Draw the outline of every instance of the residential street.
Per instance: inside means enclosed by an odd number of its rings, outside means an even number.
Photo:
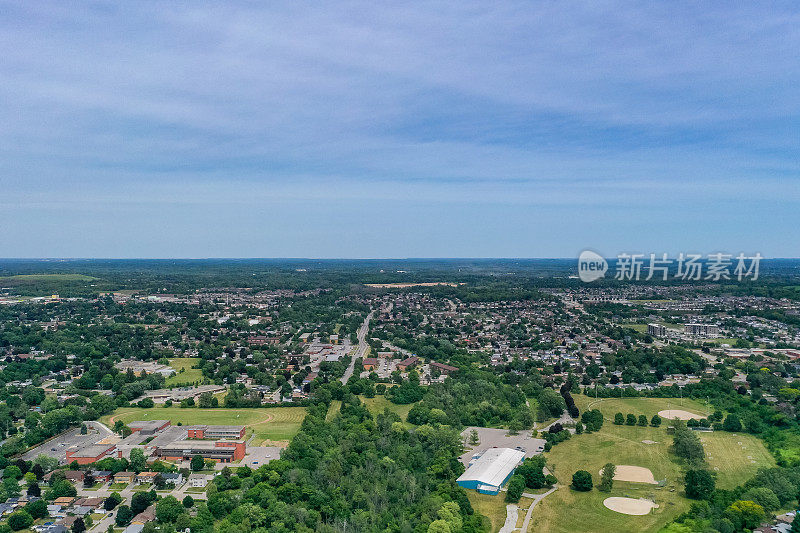
[[[351,361],[340,382],[345,385],[353,373],[356,359],[362,357],[366,352],[368,345],[366,341],[366,335],[368,331],[369,323],[375,311],[371,311],[367,316],[357,335],[358,339],[358,346],[356,352],[353,356]]]

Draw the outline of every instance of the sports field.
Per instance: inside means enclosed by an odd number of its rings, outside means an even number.
[[[665,429],[630,426],[615,426],[607,422],[600,432],[576,436],[556,446],[547,455],[548,465],[563,486],[540,502],[534,510],[529,531],[569,532],[580,531],[590,532],[621,531],[656,531],[679,514],[689,508],[690,502],[682,497],[681,469],[670,454],[668,449],[672,439],[667,437]],[[641,466],[650,469],[657,481],[666,480],[666,486],[660,487],[648,484],[616,481],[610,494],[595,490],[585,493],[572,491],[568,486],[575,471],[586,470],[592,473],[595,483],[599,482],[599,472],[607,462],[623,465]],[[660,506],[654,513],[642,516],[630,516],[611,511],[602,504],[608,496],[653,497]],[[641,440],[652,440],[657,444],[643,444]]]
[[[166,379],[165,386],[170,387],[178,384],[202,382],[204,378],[201,369],[192,367],[199,363],[200,358],[175,358],[169,360],[169,366],[175,369],[176,374]]]
[[[223,408],[209,409],[169,407],[156,407],[148,409],[126,407],[117,409],[113,414],[102,417],[100,421],[111,427],[117,419],[127,423],[137,420],[167,419],[174,424],[246,425],[248,436],[255,436],[250,445],[257,446],[267,440],[284,443],[292,438],[298,431],[306,413],[305,407],[286,407],[243,409],[227,409]]]
[[[577,405],[582,412],[589,409],[598,409],[603,413],[606,423],[613,423],[614,415],[620,411],[624,415],[631,413],[637,416],[643,414],[647,416],[649,420],[660,411],[668,409],[677,410],[683,410],[701,415],[700,419],[707,416],[714,410],[705,403],[707,402],[688,399],[670,398],[609,398],[596,400],[581,394],[573,396]]]
[[[605,422],[602,430],[592,434],[579,435],[557,445],[547,455],[548,465],[564,486],[540,502],[534,511],[530,531],[585,531],[589,532],[638,530],[655,531],[687,509],[691,502],[683,497],[682,466],[669,449],[672,443],[672,436],[667,434],[665,423],[659,428],[613,425],[613,417],[616,412],[644,414],[649,418],[658,411],[670,408],[705,414],[709,411],[703,402],[669,399],[632,398],[628,399],[608,399],[598,402],[581,395],[576,395],[575,400],[580,409],[597,408],[604,414]],[[706,451],[709,468],[717,474],[717,486],[729,489],[743,482],[759,468],[774,466],[774,460],[761,441],[755,437],[739,433],[718,432],[704,433],[699,434]],[[612,493],[603,493],[596,490],[586,493],[575,492],[568,488],[573,472],[583,469],[592,473],[596,485],[599,481],[599,472],[606,462],[622,465],[642,466],[651,470],[656,481],[666,484],[661,486],[615,481]],[[641,516],[622,515],[603,506],[603,501],[610,496],[654,499],[659,506],[649,514]]]

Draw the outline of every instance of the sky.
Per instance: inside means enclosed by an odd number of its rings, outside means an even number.
[[[795,2],[392,2],[0,2],[0,257],[202,258],[207,257],[401,258],[406,257],[575,257],[587,247],[611,257],[619,253],[760,253],[766,257],[800,257],[800,6]]]

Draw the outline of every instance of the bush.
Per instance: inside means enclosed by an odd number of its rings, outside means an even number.
[[[644,427],[645,427],[649,424],[648,423],[646,415],[643,415],[643,414],[639,416],[638,421],[638,425]]]
[[[593,482],[591,473],[587,471],[583,470],[579,470],[574,473],[572,479],[572,489],[579,491],[591,491],[593,487]]]
[[[637,417],[633,414],[628,414],[626,418],[626,425],[631,426],[635,426],[637,422]]]
[[[657,414],[656,414],[651,418],[650,425],[653,427],[658,427],[661,425],[662,421],[661,417]]]
[[[623,414],[621,413],[616,413],[614,417],[614,424],[618,425],[622,425],[625,423],[625,419]]]

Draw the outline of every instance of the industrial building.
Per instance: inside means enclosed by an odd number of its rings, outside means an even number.
[[[467,469],[457,480],[458,485],[470,489],[474,489],[481,493],[494,495],[498,494],[501,488],[511,476],[516,468],[525,459],[525,452],[508,448],[491,448],[472,461]]]

